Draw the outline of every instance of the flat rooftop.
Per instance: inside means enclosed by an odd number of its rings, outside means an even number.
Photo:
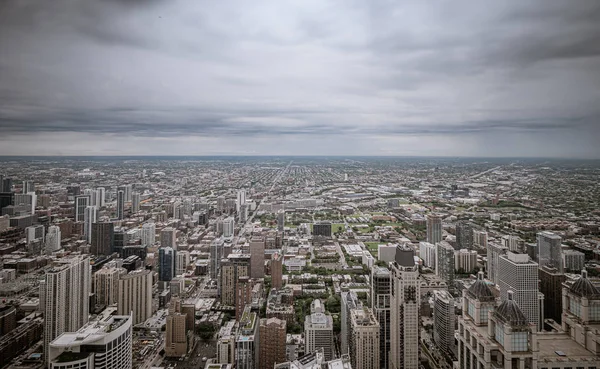
[[[588,360],[593,360],[598,361],[598,357],[573,340],[565,333],[543,333],[538,335],[539,355],[539,362],[547,362],[566,361],[575,359]],[[564,357],[556,353],[558,352],[564,353]]]

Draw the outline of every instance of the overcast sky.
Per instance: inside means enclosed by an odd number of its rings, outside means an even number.
[[[105,0],[0,0],[0,155],[356,155],[600,157],[600,1],[455,1],[301,0],[295,1]]]

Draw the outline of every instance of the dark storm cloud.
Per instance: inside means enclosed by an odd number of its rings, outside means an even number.
[[[145,137],[248,137],[247,145],[260,138],[335,136],[333,150],[348,151],[344,137],[369,137],[367,152],[385,143],[372,137],[428,137],[427,144],[434,146],[446,138],[461,137],[483,138],[500,134],[515,134],[532,146],[566,137],[581,138],[582,154],[600,156],[600,148],[589,146],[588,137],[599,134],[600,68],[600,1],[548,2],[537,1],[489,3],[470,2],[372,1],[305,1],[300,3],[227,1],[106,0],[52,1],[0,1],[0,127],[8,136],[58,132]],[[471,156],[488,149],[473,144]],[[506,151],[522,150],[516,143]],[[561,145],[552,145],[560,156]]]

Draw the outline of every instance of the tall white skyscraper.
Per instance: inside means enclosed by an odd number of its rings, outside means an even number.
[[[155,223],[145,223],[142,225],[141,240],[142,245],[147,247],[151,246],[155,243],[156,235],[156,230]]]
[[[527,318],[529,323],[535,324],[538,329],[542,326],[540,318],[540,301],[541,295],[539,291],[538,280],[539,279],[538,272],[539,264],[529,259],[531,258],[526,254],[517,254],[510,252],[499,257],[498,272],[498,284],[500,288],[500,296],[503,301],[507,299],[509,290],[514,291],[514,299],[521,309]]]
[[[223,236],[226,238],[230,238],[234,236],[235,222],[234,218],[232,217],[227,217],[223,222]]]
[[[46,236],[46,247],[45,251],[47,255],[49,255],[54,252],[60,250],[61,246],[61,232],[59,227],[54,225],[50,225],[48,229]]]
[[[97,207],[95,206],[88,206],[85,208],[84,215],[84,234],[85,238],[88,243],[91,243],[92,233],[92,224],[96,223],[97,219]]]
[[[97,196],[96,202],[96,206],[100,207],[104,207],[105,205],[105,197],[106,191],[104,187],[98,187],[96,190],[96,198]]]
[[[48,361],[48,350],[50,342],[63,333],[76,331],[89,321],[89,299],[91,287],[91,269],[89,256],[83,255],[69,258],[59,259],[53,267],[47,271],[45,280],[40,284],[40,298],[43,302],[44,320],[44,344],[45,360]]]
[[[239,214],[241,205],[247,204],[246,203],[246,190],[244,189],[239,189],[237,195],[236,210]]]
[[[563,273],[564,269],[562,258],[561,246],[562,238],[558,235],[548,231],[538,232],[537,237],[538,261],[540,266],[550,265],[556,268]]]
[[[435,245],[428,242],[419,242],[419,255],[423,262],[424,266],[435,269],[436,265],[436,249]]]
[[[426,223],[427,239],[426,241],[434,245],[442,241],[442,220],[441,216],[433,214],[427,215]]]
[[[396,252],[395,261],[390,264],[393,283],[391,302],[391,338],[389,363],[391,369],[419,369],[419,331],[420,327],[419,320],[420,288],[418,267],[414,263],[414,252],[408,245],[398,245]]]
[[[140,208],[140,194],[138,193],[133,193],[132,196],[132,213],[136,213],[139,212]]]

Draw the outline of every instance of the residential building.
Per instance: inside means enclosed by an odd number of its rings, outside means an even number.
[[[150,270],[137,270],[120,276],[118,283],[117,310],[117,314],[121,315],[125,312],[131,313],[134,325],[141,323],[148,319],[152,314],[152,275]]]
[[[264,237],[253,236],[249,243],[250,259],[250,278],[264,278],[264,263],[265,259],[264,255],[265,247],[265,241]]]
[[[357,294],[353,291],[347,292],[341,292],[341,332],[340,336],[341,340],[341,354],[346,354],[349,352],[350,330],[351,326],[350,314],[352,310],[362,308],[362,304],[359,300]]]
[[[149,223],[144,223],[142,226],[141,237],[141,245],[146,247],[150,247],[154,245],[156,238],[156,228],[155,223],[151,222],[147,222]]]
[[[455,319],[455,313],[454,300],[452,296],[448,291],[442,290],[435,290],[433,294],[434,296],[434,305],[433,312],[434,326],[433,335],[436,346],[445,353],[452,356],[456,355],[455,337],[454,336],[456,320]]]
[[[378,320],[380,329],[379,342],[380,351],[379,355],[380,361],[379,367],[383,369],[389,368],[390,335],[391,313],[391,273],[389,269],[376,266],[371,270],[371,305],[376,318]]]
[[[562,238],[557,234],[547,231],[537,233],[537,248],[538,254],[537,261],[540,266],[549,265],[556,267],[559,271],[564,272],[564,267],[562,261],[562,250],[561,246]]]
[[[313,236],[321,236],[329,238],[331,238],[332,234],[332,223],[330,222],[318,222],[313,224],[313,227],[312,232]]]
[[[97,220],[97,206],[87,206],[84,211],[84,235],[87,242],[91,244],[92,238],[93,229],[93,225]]]
[[[114,247],[115,238],[114,231],[114,224],[111,222],[99,222],[95,223],[92,223],[92,231],[90,252],[94,255],[109,255],[113,253]]]
[[[117,304],[118,300],[119,284],[119,278],[127,273],[124,268],[118,268],[114,266],[105,266],[101,269],[93,274],[93,291],[96,296],[96,304],[107,306]]]
[[[45,250],[47,255],[51,255],[52,253],[57,251],[61,249],[61,232],[59,227],[55,225],[50,225],[48,229],[46,236],[46,246]]]
[[[469,250],[473,248],[473,228],[471,223],[464,221],[459,221],[456,225],[455,231],[456,231],[456,250],[465,249]]]
[[[476,269],[477,265],[477,257],[478,255],[476,250],[461,249],[454,252],[455,266],[455,271],[460,271],[463,273],[471,273]]]
[[[442,241],[442,220],[441,216],[433,214],[428,214],[426,221],[426,234],[427,236],[426,241],[434,245]]]
[[[330,360],[334,358],[333,327],[333,321],[331,316],[325,314],[325,310],[320,299],[315,299],[311,304],[311,314],[305,318],[305,352],[310,353],[315,352],[318,348],[323,350],[325,360]]]
[[[282,278],[283,276],[283,255],[279,253],[274,253],[271,259],[271,288],[281,289],[283,286]]]
[[[236,366],[235,364],[236,369],[259,369],[259,361],[260,343],[258,315],[252,311],[248,305],[239,321],[238,334],[236,338],[235,356]]]
[[[454,288],[455,272],[455,266],[454,249],[449,243],[445,241],[441,241],[436,244],[436,274],[446,282],[449,288]]]
[[[258,368],[273,368],[276,363],[280,363],[286,361],[286,321],[275,318],[269,318],[267,319],[260,319],[259,334],[260,341],[259,348],[259,364]]]
[[[353,369],[380,369],[380,328],[379,323],[374,315],[372,310],[368,308],[363,308],[359,309],[354,309],[350,311],[350,315],[349,354]]]
[[[117,219],[120,220],[124,219],[124,214],[125,196],[125,192],[121,190],[120,190],[118,191],[117,192],[117,206],[116,211]]]
[[[140,203],[141,197],[139,193],[134,192],[133,194],[132,192],[132,213],[138,213],[140,210]]]
[[[585,254],[579,251],[569,249],[562,252],[562,264],[565,271],[570,272],[579,272],[585,268]]]
[[[169,247],[175,250],[177,250],[177,231],[175,228],[171,227],[166,227],[161,230],[160,235],[160,246],[164,248],[165,247]]]
[[[176,251],[171,247],[159,247],[159,281],[166,282],[171,281],[176,275]]]
[[[430,268],[435,269],[436,265],[436,246],[428,242],[419,242],[419,256],[423,261],[423,265]]]
[[[509,250],[500,244],[489,241],[487,249],[487,278],[495,284],[499,283],[498,282],[498,270],[499,258],[500,256],[505,254]]]

